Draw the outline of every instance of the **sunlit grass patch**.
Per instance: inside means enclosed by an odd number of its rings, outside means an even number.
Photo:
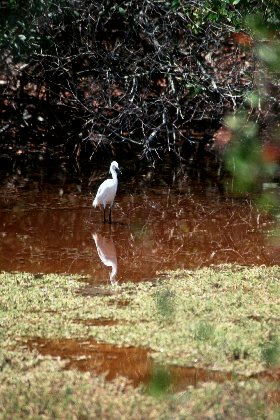
[[[155,360],[188,366],[211,366],[215,369],[235,370],[241,373],[250,373],[264,369],[269,365],[268,358],[274,366],[278,357],[277,331],[279,331],[280,271],[278,267],[258,267],[250,268],[234,266],[222,266],[192,271],[180,271],[166,273],[166,277],[154,282],[147,282],[139,284],[124,284],[116,287],[111,295],[90,297],[79,295],[80,282],[71,276],[34,276],[30,274],[0,274],[1,307],[0,332],[5,340],[15,343],[22,338],[35,337],[64,338],[77,337],[91,337],[103,342],[126,346],[130,345],[150,348]],[[82,320],[93,319],[118,320],[123,322],[95,326],[94,323],[76,322],[77,319]],[[120,301],[126,301],[127,305],[118,305]],[[104,285],[104,290],[111,287]],[[276,336],[273,342],[271,336]]]
[[[72,276],[14,274],[0,273],[0,380],[0,418],[90,418],[171,418],[234,417],[237,412],[242,418],[273,418],[278,415],[272,402],[267,403],[271,395],[279,395],[279,389],[273,383],[271,392],[269,384],[256,381],[239,381],[239,374],[245,375],[279,367],[279,333],[280,268],[222,266],[192,271],[180,270],[168,273],[157,281],[138,284],[122,284],[112,290],[109,285],[103,287],[107,294],[90,297],[79,294],[81,283]],[[137,346],[149,348],[151,356],[158,362],[146,389],[133,389],[121,378],[110,384],[102,378],[72,370],[63,371],[64,363],[27,350],[23,343],[35,337],[53,339],[62,338],[93,339],[122,346]],[[233,373],[231,382],[201,384],[197,388],[187,387],[185,391],[172,395],[171,389],[174,383],[171,367],[177,364],[183,366],[203,367],[213,371],[222,370]],[[100,319],[102,323],[82,322]],[[104,320],[114,320],[120,322],[104,322]]]
[[[124,285],[118,290],[123,297],[129,295],[131,300],[130,305],[115,313],[116,318],[125,318],[136,323],[132,329],[129,325],[116,325],[109,329],[92,327],[89,332],[101,340],[109,340],[110,342],[145,346],[154,350],[153,357],[160,361],[167,360],[171,363],[176,363],[189,366],[211,366],[216,369],[234,369],[241,373],[255,372],[266,368],[263,352],[263,347],[279,323],[280,281],[280,269],[276,267],[258,267],[250,268],[234,266],[222,266],[192,271],[179,271],[167,273],[165,278],[155,283],[144,283],[140,285]],[[134,293],[129,293],[132,288]]]

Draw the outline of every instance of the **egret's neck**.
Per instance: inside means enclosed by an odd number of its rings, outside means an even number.
[[[115,170],[116,169],[112,169],[111,171],[112,177],[116,183],[117,181],[118,183],[118,179],[117,174]]]

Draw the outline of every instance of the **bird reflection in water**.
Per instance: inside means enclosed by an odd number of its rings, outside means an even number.
[[[116,277],[117,271],[117,260],[116,249],[113,241],[110,237],[110,239],[106,238],[98,233],[94,233],[93,232],[92,237],[94,239],[99,257],[103,264],[109,267],[112,267],[111,274],[110,272],[109,278],[112,285],[116,285],[117,283]]]

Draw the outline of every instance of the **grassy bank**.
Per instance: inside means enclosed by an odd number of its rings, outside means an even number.
[[[156,282],[102,287],[99,294],[81,292],[85,285],[71,276],[16,274],[1,273],[0,278],[0,338],[1,342],[0,359],[0,418],[162,418],[201,418],[205,416],[226,418],[279,418],[280,413],[277,409],[277,397],[279,403],[279,389],[276,382],[254,379],[262,371],[279,377],[280,355],[279,330],[280,268],[223,266],[193,271],[180,271],[167,273]],[[40,338],[51,342],[68,339],[73,341],[90,340],[124,347],[137,346],[149,349],[149,357],[164,368],[161,375],[151,373],[150,385],[134,389],[122,377],[110,382],[100,376],[96,376],[93,371],[84,373],[74,369],[64,370],[67,359],[61,348],[60,360],[38,353],[38,347],[32,347],[29,343]],[[231,372],[231,380],[218,383],[212,381],[202,382],[196,387],[186,386],[174,393],[169,392],[171,365],[188,366],[223,372]],[[87,358],[86,354],[79,354],[79,358]]]

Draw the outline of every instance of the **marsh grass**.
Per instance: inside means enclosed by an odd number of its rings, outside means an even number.
[[[275,335],[271,337],[271,340],[265,343],[262,348],[262,355],[263,359],[268,367],[280,367],[280,337]]]
[[[93,298],[79,294],[81,283],[75,277],[53,275],[39,276],[23,273],[0,273],[1,314],[0,326],[0,419],[21,418],[109,418],[156,418],[196,418],[276,418],[279,412],[270,396],[275,394],[279,396],[277,385],[253,380],[239,381],[238,375],[248,376],[265,370],[279,367],[279,336],[280,268],[221,266],[193,271],[179,271],[167,273],[156,282],[118,285],[110,294],[98,295]],[[121,346],[139,346],[149,348],[157,367],[152,374],[147,394],[143,388],[134,389],[121,377],[110,383],[99,377],[74,370],[64,371],[65,363],[39,354],[37,350],[30,352],[24,342],[37,337],[52,339],[62,338],[81,339],[89,338]],[[221,383],[206,382],[195,388],[187,387],[185,391],[173,394],[169,392],[171,380],[168,366],[173,365],[205,367],[235,372],[234,380]],[[120,321],[111,323],[85,322],[100,319]],[[119,301],[126,301],[127,305],[119,305]],[[105,292],[111,286],[104,286]]]
[[[165,366],[156,365],[153,370],[148,386],[147,385],[146,390],[148,394],[157,398],[165,398],[170,391],[170,389],[172,382],[172,380],[171,373],[168,368],[164,367]]]
[[[212,339],[214,337],[215,329],[213,325],[205,321],[199,321],[196,330],[194,334],[195,339],[197,340],[204,341],[208,341]]]
[[[175,310],[174,303],[175,293],[170,291],[171,290],[166,289],[166,290],[155,293],[155,297],[154,295],[157,310],[160,320],[162,320],[166,321],[171,320],[174,314]]]

